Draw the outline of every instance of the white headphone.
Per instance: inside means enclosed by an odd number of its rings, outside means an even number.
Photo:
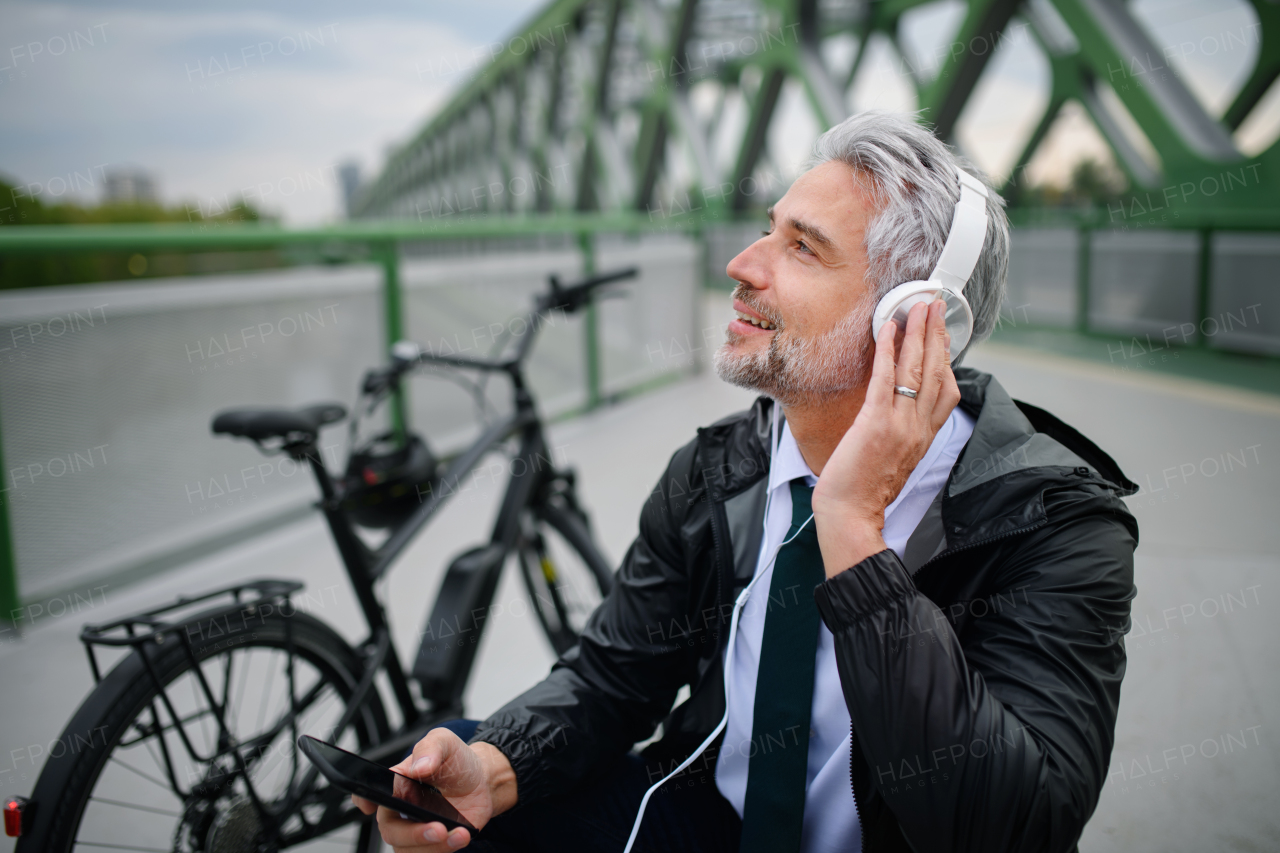
[[[900,329],[904,329],[910,309],[918,303],[930,303],[941,297],[946,303],[945,319],[951,340],[952,360],[964,351],[973,333],[974,319],[972,309],[962,292],[975,267],[985,240],[988,222],[986,206],[988,195],[986,187],[977,178],[958,167],[956,171],[960,184],[960,196],[955,208],[950,230],[937,265],[926,281],[913,281],[896,286],[879,301],[873,313],[873,333],[877,338],[884,323],[891,319],[896,321]]]

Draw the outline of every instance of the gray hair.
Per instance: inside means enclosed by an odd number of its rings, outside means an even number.
[[[807,169],[832,160],[845,163],[867,178],[881,210],[867,227],[864,244],[869,260],[868,279],[877,301],[897,284],[926,279],[938,261],[950,229],[960,190],[953,169],[963,168],[988,186],[988,227],[984,246],[964,292],[976,318],[971,345],[988,337],[998,323],[1007,277],[1010,237],[1003,199],[995,192],[985,174],[938,139],[926,127],[906,116],[869,110],[851,117],[822,134],[815,143]]]

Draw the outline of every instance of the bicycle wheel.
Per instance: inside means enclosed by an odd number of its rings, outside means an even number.
[[[585,518],[567,503],[557,501],[538,504],[526,516],[522,523],[522,534],[517,548],[522,576],[530,598],[530,605],[557,655],[562,654],[574,646],[587,620],[613,586],[612,568],[595,545]]]
[[[233,639],[194,620],[185,629],[191,653],[175,632],[130,653],[95,688],[62,734],[63,751],[44,766],[32,799],[36,806],[32,831],[19,839],[15,853],[105,849],[222,853],[270,851],[302,844],[340,828],[351,849],[374,849],[368,829],[349,825],[354,818],[342,792],[327,787],[296,750],[296,735],[306,733],[329,739],[364,668],[359,656],[328,626],[307,614],[274,614]],[[337,741],[351,750],[368,746],[387,733],[385,713],[375,690]],[[332,850],[334,837],[317,842]]]

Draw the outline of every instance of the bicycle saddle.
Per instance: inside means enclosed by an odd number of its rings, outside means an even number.
[[[212,423],[212,433],[243,437],[258,441],[276,437],[287,438],[291,435],[302,434],[313,440],[322,426],[342,420],[346,415],[346,407],[335,403],[325,403],[292,410],[286,409],[250,408],[228,410],[217,414]]]

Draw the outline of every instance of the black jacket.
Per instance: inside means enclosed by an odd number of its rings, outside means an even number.
[[[834,638],[838,667],[853,727],[852,784],[866,851],[1071,851],[1095,807],[1107,772],[1125,659],[1123,642],[1134,592],[1132,569],[1137,524],[1119,498],[1137,490],[1109,457],[1079,433],[1042,410],[1013,400],[990,375],[962,367],[957,372],[963,407],[977,423],[944,488],[906,545],[904,561],[886,549],[815,587],[815,601]],[[663,724],[663,737],[644,754],[673,763],[688,755],[714,728],[724,712],[722,657],[733,600],[753,575],[760,544],[767,480],[771,401],[761,397],[751,409],[699,430],[697,439],[676,452],[642,510],[639,533],[621,565],[614,590],[589,621],[580,643],[557,662],[547,678],[484,721],[473,739],[493,743],[509,757],[516,773],[521,802],[534,801],[588,778]],[[688,684],[691,696],[672,711],[678,688]],[[715,746],[700,759],[714,765]]]

